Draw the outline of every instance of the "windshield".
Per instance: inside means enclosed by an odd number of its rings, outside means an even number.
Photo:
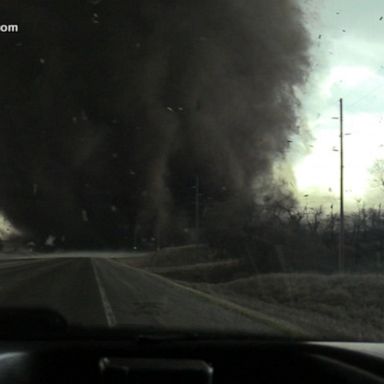
[[[315,339],[383,340],[384,238],[384,151],[383,117],[384,55],[382,41],[384,9],[380,0],[194,0],[61,0],[2,0],[0,6],[0,239],[0,312],[9,313],[13,308],[54,310],[71,325],[86,329],[142,330],[222,334],[244,333],[258,337],[281,337]],[[18,311],[16,316],[28,316],[28,312]]]

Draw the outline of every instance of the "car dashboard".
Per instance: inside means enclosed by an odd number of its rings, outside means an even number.
[[[279,383],[291,381],[296,382],[325,383],[384,383],[384,344],[375,343],[323,342],[284,342],[278,341],[233,339],[223,340],[182,340],[150,339],[134,340],[130,339],[110,340],[93,338],[86,340],[29,340],[19,341],[3,340],[0,344],[0,383],[158,383]]]

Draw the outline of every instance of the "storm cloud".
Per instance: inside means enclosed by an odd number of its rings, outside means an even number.
[[[75,246],[111,246],[132,245],[138,238],[162,236],[163,242],[168,243],[193,224],[195,185],[198,177],[202,220],[217,216],[211,212],[230,210],[251,198],[253,187],[269,180],[274,159],[285,153],[290,135],[296,131],[296,112],[298,103],[294,90],[305,81],[308,69],[308,40],[300,11],[292,0],[188,0],[42,1],[1,1],[0,14],[4,23],[19,23],[19,33],[0,35],[0,170],[1,174],[0,197],[1,210],[14,225],[28,237],[41,241],[51,235]]]

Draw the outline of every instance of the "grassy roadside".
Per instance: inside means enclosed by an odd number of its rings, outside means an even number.
[[[253,270],[246,269],[237,259],[218,259],[212,250],[203,246],[194,245],[190,246],[170,248],[154,253],[142,260],[140,266],[132,265],[143,269],[215,297],[264,314],[272,318],[282,319],[312,331],[314,335],[321,335],[324,339],[372,341],[384,341],[384,305],[382,298],[384,291],[384,275],[368,273],[333,274],[311,273],[283,273],[255,274]]]
[[[367,341],[384,341],[384,306],[382,300],[382,296],[384,292],[384,276],[371,274],[361,275],[282,274],[271,274],[269,275],[259,275],[218,284],[198,283],[187,284],[194,288],[225,299],[235,303],[293,323],[308,329],[313,329],[314,333],[324,335],[324,339],[345,339]]]

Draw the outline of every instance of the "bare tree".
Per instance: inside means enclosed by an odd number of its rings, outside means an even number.
[[[384,159],[377,159],[372,167],[371,166],[370,173],[372,174],[373,178],[373,182],[374,186],[384,190]]]
[[[309,229],[312,234],[317,234],[319,230],[323,220],[323,216],[324,212],[322,206],[320,206],[316,208],[310,208],[308,211],[306,208],[306,219],[307,225]]]

